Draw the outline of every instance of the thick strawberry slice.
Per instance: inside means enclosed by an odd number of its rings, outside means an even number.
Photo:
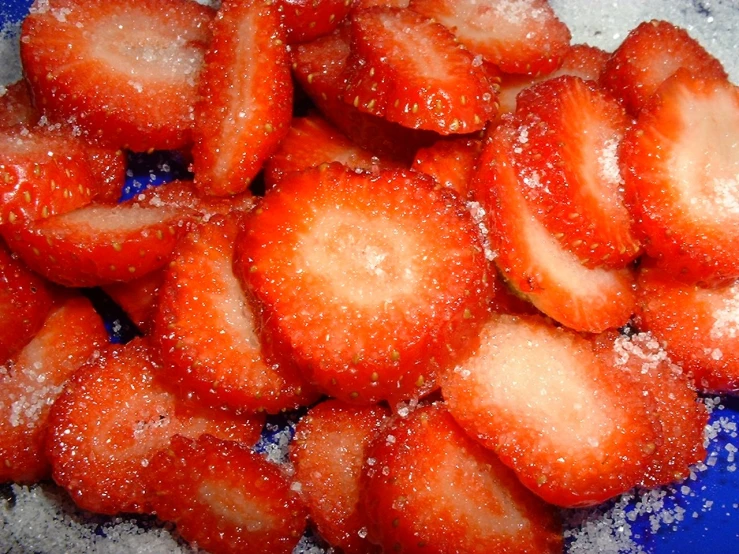
[[[114,283],[102,287],[103,291],[118,305],[122,308],[129,318],[144,335],[151,335],[154,325],[154,318],[160,290],[163,282],[166,269],[160,269],[128,282]]]
[[[261,552],[273,554],[290,554],[305,528],[306,520],[305,508],[280,469],[242,445],[217,439],[207,435],[195,441],[179,436],[173,438],[170,446],[155,457],[152,464],[153,509],[160,519],[176,523],[178,531],[185,539],[214,554],[240,554],[246,552]]]
[[[479,349],[447,375],[442,383],[442,392],[455,419],[474,437],[497,453],[505,464],[512,467],[524,485],[549,502],[564,507],[595,505],[628,490],[640,481],[661,440],[661,427],[654,413],[655,405],[643,396],[641,385],[612,365],[598,359],[591,341],[569,330],[555,326],[542,316],[494,316],[482,331]]]
[[[154,362],[148,343],[142,339],[135,339],[126,345],[113,345],[94,360],[82,366],[67,384],[51,410],[47,443],[47,454],[51,460],[54,480],[66,489],[79,506],[94,512],[109,514],[150,511],[149,497],[152,493],[146,479],[149,464],[156,453],[168,447],[171,438],[178,434],[196,438],[207,432],[225,440],[239,441],[251,446],[258,438],[264,418],[256,416],[235,416],[223,410],[207,410],[172,392],[166,385],[167,378],[163,368]]]
[[[434,388],[437,374],[455,362],[483,323],[492,291],[479,231],[464,204],[447,188],[433,188],[430,178],[414,172],[385,171],[369,174],[357,173],[335,163],[288,177],[266,194],[261,204],[244,219],[244,231],[237,247],[236,270],[257,301],[266,339],[280,358],[296,362],[324,392],[353,403],[370,403],[383,399],[396,401],[425,394]]]
[[[660,85],[680,68],[684,68],[697,76],[707,79],[727,79],[727,75],[720,62],[705,50],[686,30],[666,21],[654,20],[642,23],[630,32],[608,61],[601,77],[601,83],[623,102],[627,109],[633,114],[637,114]]]
[[[39,118],[39,114],[33,105],[28,86],[26,80],[20,80],[5,87],[0,87],[0,128],[25,127],[31,127],[37,124]]]
[[[257,321],[232,269],[234,243],[239,230],[235,218],[216,217],[194,229],[182,239],[166,271],[159,296],[154,335],[171,378],[176,379],[184,391],[195,394],[202,400],[216,407],[225,406],[238,410],[277,412],[310,404],[318,396],[290,363],[274,364],[264,359],[258,335]]]
[[[389,414],[388,410],[380,406],[359,407],[347,405],[337,400],[329,400],[314,407],[301,419],[296,428],[295,439],[291,445],[290,458],[295,467],[294,480],[308,508],[309,515],[323,539],[346,554],[367,554],[374,551],[361,531],[368,526],[364,514],[358,509],[361,471],[367,446],[374,437]]]
[[[499,126],[487,138],[472,184],[472,192],[486,211],[485,221],[489,230],[492,246],[497,252],[495,262],[505,280],[517,293],[530,301],[540,310],[560,323],[578,331],[597,332],[622,326],[629,320],[635,308],[635,299],[632,287],[634,279],[633,272],[627,268],[618,270],[584,267],[574,255],[563,248],[560,243],[542,224],[535,213],[528,205],[521,189],[526,186],[520,173],[512,161],[513,150],[520,133],[508,122]]]
[[[289,59],[277,4],[270,2],[243,2],[236,0],[223,0],[213,27],[213,38],[206,55],[198,89],[201,98],[195,109],[194,145],[192,151],[196,186],[207,195],[229,195],[245,191],[267,157],[272,154],[288,131],[292,114],[292,84]]]
[[[449,414],[441,403],[421,407],[405,418],[398,417],[368,446],[362,478],[361,502],[371,523],[369,538],[382,546],[384,552],[439,554],[453,552],[480,554],[511,552],[538,554],[561,552],[563,547],[562,533],[555,510],[525,489],[512,473],[493,454],[469,438]]]
[[[38,333],[22,350],[0,367],[0,461],[0,482],[12,481],[30,483],[50,477],[50,465],[43,450],[50,408],[66,381],[80,365],[96,354],[108,341],[108,336],[100,316],[95,311],[89,301],[81,297],[75,297],[67,300],[51,312]]]
[[[477,159],[481,150],[481,141],[477,139],[460,137],[440,140],[428,147],[419,149],[413,163],[413,168],[434,178],[439,184],[454,189],[462,197],[466,199],[470,181],[472,177]]]
[[[449,30],[437,23],[409,10],[389,8],[374,8],[355,12],[351,15],[351,52],[346,61],[344,101],[365,112],[382,117],[410,128],[431,130],[444,135],[473,132],[481,129],[498,112],[495,93],[480,64],[475,64],[473,55],[460,47]]]
[[[210,38],[209,25],[213,11],[196,3],[176,0],[142,0],[133,4],[120,0],[52,0],[37,3],[23,23],[21,45],[23,65],[38,108],[53,120],[70,122],[92,138],[99,139],[114,147],[126,147],[138,151],[183,147],[189,143],[197,81],[205,48]]]
[[[713,284],[734,280],[739,277],[739,258],[736,247],[736,238],[739,234],[739,150],[736,146],[739,141],[739,89],[724,80],[712,80],[693,76],[685,70],[680,70],[660,87],[640,113],[636,124],[625,137],[620,152],[620,162],[627,202],[633,215],[635,226],[647,253],[657,260],[658,265],[687,282]]]
[[[289,44],[306,42],[331,33],[347,16],[353,7],[353,0],[280,0],[283,22],[286,28],[287,40]]]
[[[516,114],[518,136],[514,146],[514,161],[519,168],[524,185],[520,189],[531,208],[550,232],[587,267],[625,267],[640,254],[640,245],[633,235],[631,216],[624,203],[622,191],[623,181],[619,171],[618,148],[629,121],[623,108],[593,82],[570,76],[561,76],[527,88],[518,96]]]
[[[568,50],[571,37],[568,27],[558,19],[547,0],[410,0],[409,8],[438,21],[453,31],[458,40],[472,52],[478,54],[508,73],[545,74],[557,68]]]

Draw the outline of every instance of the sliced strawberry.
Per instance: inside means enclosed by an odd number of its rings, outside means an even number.
[[[358,507],[361,471],[366,447],[374,437],[389,414],[387,409],[379,406],[359,407],[348,405],[336,400],[329,400],[314,407],[299,421],[290,451],[290,458],[295,467],[294,480],[308,508],[309,515],[323,539],[346,554],[367,554],[374,551],[362,533],[368,523]]]
[[[280,0],[284,26],[286,27],[287,40],[289,44],[306,42],[331,33],[347,16],[353,7],[353,0]]]
[[[317,396],[292,363],[274,364],[264,359],[258,335],[257,321],[232,269],[234,243],[239,230],[235,219],[217,216],[194,229],[182,239],[165,274],[156,314],[154,336],[159,345],[161,357],[169,369],[170,377],[178,381],[183,390],[216,407],[225,406],[238,410],[277,412],[310,404]]]
[[[514,146],[514,161],[519,168],[524,186],[519,187],[530,207],[549,231],[587,267],[624,268],[640,254],[640,245],[632,233],[631,216],[624,203],[622,191],[623,181],[619,170],[618,147],[630,121],[623,108],[593,82],[570,76],[561,76],[529,87],[518,96],[516,114],[518,136]]]
[[[537,554],[561,552],[563,547],[562,531],[555,511],[523,487],[512,472],[501,463],[492,452],[486,450],[466,435],[449,414],[442,403],[421,407],[405,418],[398,417],[378,435],[368,448],[362,476],[362,504],[371,523],[369,538],[382,546],[384,552],[390,552],[438,554],[456,552],[471,554],[514,552]]]
[[[50,477],[50,465],[44,453],[44,445],[50,408],[66,381],[74,371],[108,342],[108,336],[102,321],[88,300],[76,296],[67,300],[52,311],[35,337],[17,354],[0,367],[0,461],[0,482],[12,481],[30,483]]]
[[[195,108],[194,146],[192,152],[196,187],[206,195],[229,195],[245,191],[268,156],[272,154],[288,131],[292,114],[292,84],[289,59],[277,4],[270,2],[243,2],[236,0],[223,0],[213,27],[213,38],[206,55],[198,89],[201,98]]]
[[[484,72],[469,52],[459,46],[450,31],[441,25],[409,10],[390,8],[373,8],[354,12],[351,17],[351,52],[346,61],[344,101],[365,112],[382,117],[410,128],[431,130],[444,135],[473,132],[481,129],[498,112],[494,91]]]
[[[31,127],[37,124],[39,119],[39,115],[33,104],[27,82],[24,80],[20,80],[5,87],[0,87],[0,128],[25,127]]]
[[[636,230],[642,240],[647,254],[656,259],[659,266],[687,282],[713,284],[734,280],[739,277],[739,259],[736,248],[736,238],[739,234],[739,150],[736,146],[739,141],[739,89],[724,80],[712,80],[693,76],[685,70],[680,70],[660,87],[640,113],[636,124],[625,137],[620,152],[621,173],[625,181],[626,200],[633,215]]]
[[[726,80],[727,75],[720,62],[705,50],[686,30],[666,21],[654,20],[642,23],[630,32],[608,61],[601,77],[601,83],[623,101],[627,109],[633,114],[637,114],[662,83],[680,68],[684,68],[692,73],[705,79]]]
[[[120,201],[126,178],[126,155],[122,150],[104,146],[100,146],[90,142],[86,147],[88,164],[97,183],[97,193],[94,199],[98,202],[114,204]]]
[[[150,511],[149,490],[146,478],[149,464],[156,453],[168,447],[171,437],[178,434],[195,438],[207,432],[225,440],[239,441],[251,446],[258,438],[263,422],[263,416],[236,416],[221,410],[207,410],[173,393],[166,385],[167,377],[162,368],[153,361],[150,347],[144,339],[135,339],[126,345],[113,345],[98,358],[79,369],[68,383],[52,408],[47,439],[47,453],[52,464],[54,480],[68,492],[79,506],[90,511],[107,514]]]
[[[407,8],[409,4],[410,0],[354,0],[354,9],[356,10],[373,7],[382,6],[386,7]]]
[[[535,314],[542,314],[539,310],[521,294],[517,292],[508,285],[497,269],[494,273],[495,292],[495,296],[491,304],[492,311],[497,313],[514,315]]]
[[[557,68],[568,50],[571,37],[568,27],[559,20],[547,0],[410,0],[409,8],[438,21],[453,31],[458,40],[472,52],[481,55],[488,61],[498,66],[507,73],[546,74]]]
[[[297,363],[321,390],[345,401],[367,404],[382,399],[394,401],[421,396],[434,388],[437,374],[455,362],[484,321],[492,290],[480,235],[465,205],[447,188],[433,188],[429,178],[415,172],[385,171],[369,174],[356,173],[336,163],[289,176],[266,194],[260,206],[244,219],[244,231],[237,247],[236,270],[259,305],[265,334],[277,356]]]
[[[549,502],[564,507],[595,505],[628,490],[640,481],[661,440],[659,421],[652,415],[655,408],[643,394],[639,384],[622,371],[598,358],[590,341],[539,316],[516,316],[500,315],[494,317],[483,329],[478,350],[449,373],[442,383],[442,392],[454,417],[467,432],[499,455],[502,462],[513,468],[524,485]]]
[[[466,198],[469,185],[477,159],[481,150],[481,141],[476,139],[460,137],[440,140],[428,147],[419,149],[413,163],[413,168],[434,178],[439,184],[454,189],[461,197]]]
[[[488,134],[472,184],[473,193],[486,212],[486,221],[493,247],[497,252],[495,262],[505,280],[517,293],[530,301],[540,310],[560,323],[578,331],[597,332],[622,326],[629,320],[635,308],[635,299],[632,287],[634,279],[633,272],[628,269],[615,270],[599,268],[587,268],[572,254],[564,249],[556,238],[548,232],[528,205],[521,189],[526,186],[519,171],[512,162],[513,149],[520,134],[509,120]]]
[[[164,280],[165,269],[160,269],[128,282],[114,283],[102,287],[103,291],[115,301],[124,311],[130,319],[144,335],[151,335],[154,324],[154,317],[160,289]]]
[[[244,446],[205,435],[196,441],[179,436],[173,438],[170,446],[155,457],[152,466],[154,476],[152,480],[154,510],[160,519],[176,523],[178,531],[185,539],[210,552],[221,554],[240,554],[246,552],[261,552],[273,554],[290,554],[307,524],[305,508],[280,469]]]

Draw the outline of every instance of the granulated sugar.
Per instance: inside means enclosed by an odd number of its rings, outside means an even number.
[[[20,28],[18,24],[9,23],[0,29],[0,95],[4,94],[6,86],[15,82],[21,78],[22,74],[19,51],[19,36]]]

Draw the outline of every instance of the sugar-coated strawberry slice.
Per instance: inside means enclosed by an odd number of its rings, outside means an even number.
[[[550,232],[587,267],[625,267],[641,253],[639,242],[633,235],[631,216],[624,203],[618,157],[618,147],[630,121],[620,104],[592,81],[586,81],[574,76],[561,76],[532,86],[521,92],[517,99],[516,117],[518,136],[513,148],[515,162],[518,166],[524,186],[519,187],[529,205]]]
[[[280,0],[283,23],[286,29],[287,40],[289,44],[307,42],[331,33],[347,16],[353,7],[353,0]]]
[[[666,21],[653,20],[642,23],[632,30],[612,55],[608,61],[601,77],[601,83],[623,102],[627,109],[633,114],[637,114],[660,85],[680,68],[684,68],[697,76],[709,79],[726,79],[727,75],[720,61],[706,51],[702,45],[688,34],[686,30]]]
[[[204,52],[210,38],[208,24],[212,17],[212,10],[196,3],[176,0],[144,0],[133,3],[120,0],[52,0],[36,2],[22,26],[21,51],[24,70],[32,90],[37,107],[52,120],[71,123],[91,138],[99,139],[114,147],[126,147],[137,151],[178,148],[189,144],[197,82]]]
[[[27,483],[37,482],[50,476],[50,465],[45,454],[44,445],[50,408],[67,380],[79,366],[98,353],[108,343],[108,336],[102,321],[87,299],[75,296],[61,303],[51,311],[37,334],[22,350],[0,366],[0,473],[0,482],[13,481]]]
[[[358,507],[361,471],[367,446],[377,433],[389,414],[388,410],[380,405],[361,407],[348,405],[337,400],[329,400],[314,407],[299,421],[290,450],[290,458],[296,468],[293,478],[308,508],[309,516],[322,538],[345,554],[367,554],[375,551],[364,535],[367,525],[366,517]]]
[[[639,327],[650,332],[663,344],[671,359],[693,377],[697,387],[704,392],[736,394],[739,390],[739,296],[739,285],[737,281],[715,288],[708,288],[683,283],[670,273],[653,267],[641,267],[637,281],[639,304],[637,323]]]
[[[289,176],[265,195],[261,204],[244,219],[244,230],[237,245],[236,270],[259,305],[263,333],[277,356],[297,363],[321,390],[340,399],[365,404],[384,399],[396,401],[419,396],[434,388],[437,374],[456,361],[484,321],[492,289],[480,234],[466,206],[450,189],[433,186],[430,178],[415,172],[388,170],[369,174],[357,173],[336,163]]]
[[[153,510],[160,519],[176,523],[178,532],[187,540],[213,554],[240,554],[246,552],[277,554],[290,554],[306,526],[306,511],[298,495],[291,488],[287,477],[280,469],[243,445],[217,439],[206,434],[195,441],[178,435],[173,438],[170,446],[159,453],[152,462]]]
[[[705,404],[699,399],[687,374],[670,360],[666,352],[651,333],[639,333],[629,336],[621,335],[615,330],[596,336],[596,351],[599,357],[623,370],[638,383],[644,394],[655,400],[656,414],[662,429],[662,439],[639,484],[651,488],[681,481],[689,476],[691,466],[703,461],[706,455],[704,440],[705,427],[708,422],[708,415]]]
[[[387,7],[406,8],[409,6],[410,0],[354,0],[354,9],[357,10],[366,8],[382,6]]]
[[[431,130],[444,135],[474,132],[481,129],[497,112],[496,95],[481,66],[475,63],[472,55],[458,44],[450,31],[438,23],[410,10],[389,8],[373,8],[354,12],[351,16],[351,51],[346,61],[344,101],[365,112],[379,116],[409,128]]]
[[[739,139],[739,89],[725,80],[703,79],[681,69],[661,86],[640,113],[636,125],[625,135],[620,152],[621,173],[624,178],[625,195],[635,222],[635,229],[642,240],[646,253],[657,260],[659,266],[687,282],[713,284],[731,281],[739,277],[739,259],[737,255],[736,238],[739,233]]]
[[[478,138],[458,137],[439,140],[429,147],[419,149],[413,163],[413,168],[434,178],[439,184],[454,189],[462,198],[466,198],[468,189],[481,148],[481,142]]]
[[[537,308],[560,323],[578,331],[598,332],[611,328],[617,328],[627,323],[635,309],[635,298],[633,290],[634,275],[630,269],[587,268],[571,253],[565,250],[557,239],[547,230],[527,203],[520,189],[525,186],[520,173],[512,161],[513,149],[518,137],[517,129],[508,121],[498,127],[487,137],[472,184],[473,195],[486,211],[485,219],[493,248],[496,252],[495,263],[505,280],[518,294],[532,302]]]
[[[250,445],[258,439],[264,417],[255,416],[236,416],[226,411],[206,409],[170,390],[165,370],[154,361],[151,348],[145,339],[136,339],[125,345],[112,345],[95,360],[84,365],[72,376],[50,411],[46,451],[51,462],[54,480],[67,491],[79,506],[90,511],[107,514],[151,511],[150,497],[153,493],[146,478],[149,464],[156,453],[168,447],[170,439],[177,434],[195,438],[205,433]]]
[[[39,115],[33,104],[27,82],[22,79],[4,87],[0,87],[0,128],[25,127],[31,127],[37,124],[39,120]]]
[[[265,160],[276,148],[288,131],[292,114],[293,93],[289,58],[277,3],[270,2],[223,0],[213,25],[213,38],[207,51],[198,89],[200,99],[195,108],[194,145],[192,151],[196,187],[206,195],[230,195],[245,191]]]
[[[387,552],[442,554],[452,552],[463,552],[467,554],[510,553],[560,553],[563,547],[562,532],[555,510],[524,488],[512,472],[499,461],[496,456],[466,435],[449,414],[442,403],[420,407],[405,418],[398,417],[377,436],[367,449],[362,478],[361,503],[370,522],[369,537]]]
[[[258,322],[233,270],[233,249],[239,229],[235,217],[216,216],[191,231],[181,240],[165,273],[158,301],[153,336],[158,345],[161,358],[168,367],[170,378],[175,379],[186,393],[194,393],[199,399],[216,407],[226,406],[234,410],[277,412],[309,404],[317,399],[317,395],[301,375],[296,367],[288,362],[278,364],[264,358],[258,333]]]
[[[556,15],[547,0],[410,0],[409,8],[438,21],[452,30],[459,41],[475,54],[481,55],[488,61],[498,66],[507,73],[546,74],[557,68],[568,49],[571,37],[569,29]]]
[[[564,507],[595,505],[630,489],[640,481],[661,440],[661,427],[654,413],[655,407],[642,393],[642,388],[624,372],[598,358],[592,342],[570,330],[555,326],[544,317],[497,315],[483,329],[478,350],[446,375],[442,383],[442,392],[454,417],[469,434],[498,454],[503,462],[514,470],[524,485],[549,502]]]
[[[97,185],[95,198],[97,202],[114,204],[120,201],[126,178],[127,158],[123,150],[89,142],[86,146],[87,160]]]
[[[112,283],[101,288],[117,305],[121,307],[130,319],[144,335],[151,335],[153,330],[156,307],[166,268],[151,272],[139,278],[126,282]]]

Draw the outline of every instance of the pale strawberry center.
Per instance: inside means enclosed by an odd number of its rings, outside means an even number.
[[[148,208],[135,205],[123,205],[112,208],[108,206],[91,206],[70,212],[58,217],[59,227],[73,233],[74,228],[89,228],[90,232],[111,233],[122,233],[135,232],[146,228],[164,223],[176,216],[177,210],[170,208]]]
[[[270,512],[264,508],[264,502],[255,500],[251,498],[246,487],[234,488],[231,482],[221,482],[213,480],[204,480],[198,489],[198,494],[202,503],[209,507],[216,516],[232,525],[242,527],[249,533],[255,533],[268,530],[279,526]]]

